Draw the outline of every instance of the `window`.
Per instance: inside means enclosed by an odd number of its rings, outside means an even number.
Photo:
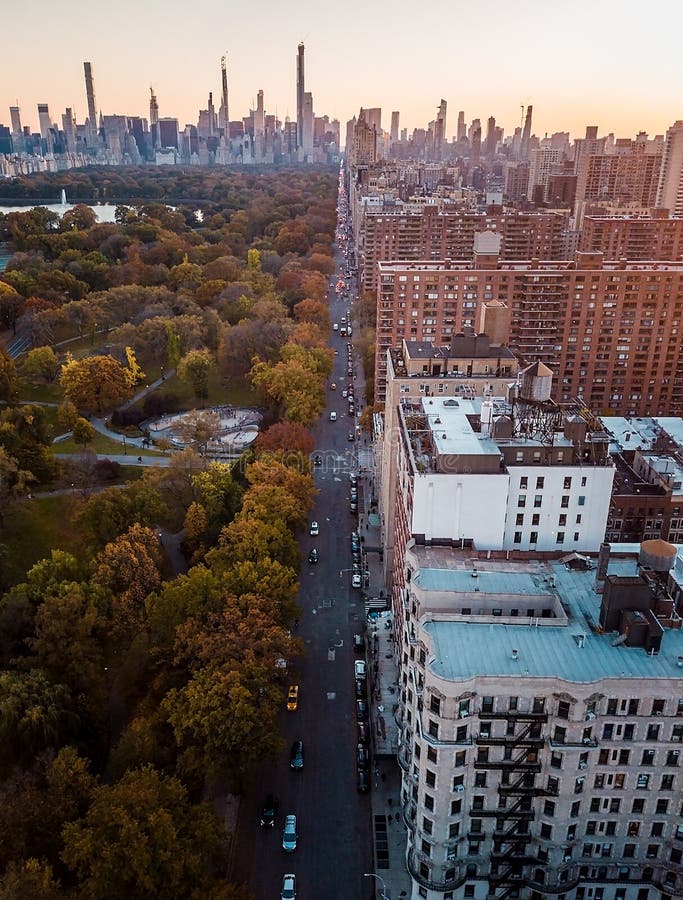
[[[636,844],[630,843],[624,844],[623,855],[626,858],[632,858],[635,856]]]
[[[665,705],[665,699],[654,699],[652,705],[652,715],[662,715],[664,711]]]
[[[658,724],[649,724],[647,729],[646,736],[646,740],[651,741],[656,741],[659,739],[660,725]]]
[[[518,497],[518,502],[517,504],[518,508],[524,508],[526,504],[526,495],[522,494],[521,493]]]
[[[576,801],[572,803],[570,813],[570,817],[575,818],[580,815],[580,801]]]
[[[649,785],[650,775],[640,773],[638,776],[636,785],[637,789],[648,789]]]
[[[661,837],[663,834],[664,822],[653,822],[651,828],[650,835],[653,837]]]
[[[544,803],[543,811],[544,815],[549,817],[553,817],[555,813],[555,802],[547,800]]]
[[[572,480],[571,476],[566,476],[565,478],[564,476],[563,486],[563,490],[567,491],[571,490],[571,486]]]
[[[440,715],[440,698],[432,694],[430,698],[430,711],[436,714],[437,716]]]
[[[465,751],[460,751],[455,753],[455,767],[460,767],[465,765],[466,755]]]
[[[542,823],[540,829],[540,834],[541,838],[548,839],[552,839],[552,826],[546,823]]]
[[[559,531],[557,532],[556,543],[559,544],[563,544],[564,542],[565,533],[563,531]]]
[[[448,834],[449,839],[454,839],[459,836],[460,826],[460,822],[450,823]]]
[[[580,495],[578,498],[578,506],[584,506],[585,504],[585,497],[584,495]]]
[[[662,776],[660,790],[673,790],[674,784],[674,776],[670,774],[666,774]]]
[[[523,526],[524,524],[524,515],[525,514],[521,513],[516,515],[516,523],[515,521],[516,526]]]
[[[434,799],[432,795],[425,794],[424,799],[424,807],[429,811],[434,811]]]
[[[669,806],[669,799],[659,799],[656,804],[655,812],[658,814],[667,814]]]
[[[521,544],[522,540],[522,532],[517,530],[514,534],[513,543],[516,544]]]
[[[643,813],[644,809],[645,800],[642,798],[637,798],[633,800],[632,807],[632,813]]]
[[[433,821],[427,817],[423,817],[423,824],[422,822],[423,831],[430,836],[433,832]]]
[[[540,508],[542,505],[542,495],[537,493],[534,497],[534,508]]]
[[[650,766],[654,765],[655,755],[655,751],[652,749],[645,749],[642,754],[641,765],[645,765]]]
[[[565,509],[568,508],[569,504],[569,495],[563,495],[561,498],[561,508]]]
[[[430,762],[437,763],[437,750],[429,746],[427,752],[427,757]]]
[[[523,490],[527,489],[528,485],[528,477],[523,475],[520,479],[520,489],[524,489]]]
[[[567,522],[567,515],[565,514],[561,514],[558,519],[558,525],[561,526],[566,526]]]
[[[646,856],[647,859],[656,859],[658,855],[659,849],[659,844],[651,844],[647,845]]]
[[[544,487],[544,476],[538,476],[536,480],[536,489],[541,491]]]
[[[530,544],[536,544],[538,541],[538,532],[536,531],[531,531],[530,534]]]
[[[556,743],[564,743],[566,738],[566,728],[559,726],[555,726],[553,734],[553,741]]]
[[[422,852],[425,856],[430,857],[431,855],[431,845],[427,840],[422,840],[421,847]]]
[[[451,801],[450,814],[453,815],[458,815],[461,811],[462,805],[462,801],[459,799]]]
[[[438,739],[439,733],[439,727],[438,723],[430,719],[428,726],[428,732],[431,737]]]
[[[532,523],[531,521],[532,526],[538,526],[540,523],[540,515],[538,514],[532,514]]]
[[[426,776],[425,780],[428,787],[433,788],[435,787],[436,776],[435,772],[430,770],[426,770]]]
[[[464,775],[458,775],[453,777],[453,791],[458,791],[463,790],[464,786]]]
[[[569,719],[570,707],[569,702],[565,701],[560,701],[558,705],[558,710],[557,714],[559,718],[565,719]]]
[[[560,769],[562,768],[563,754],[556,752],[552,752],[551,756],[551,760],[550,764],[552,768]]]
[[[486,772],[475,772],[475,781],[474,783],[475,787],[486,787],[487,777]]]
[[[667,752],[666,763],[667,766],[678,766],[679,758],[679,750],[671,750]]]

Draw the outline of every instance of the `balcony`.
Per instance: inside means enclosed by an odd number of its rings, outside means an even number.
[[[421,859],[415,850],[411,848],[407,856],[407,864],[408,870],[412,878],[421,886],[429,890],[443,893],[454,890],[463,885],[467,879],[465,872],[461,867],[453,867],[445,870],[443,879],[429,878],[425,877],[420,871],[420,863],[431,864],[428,858]]]
[[[406,746],[399,748],[397,755],[397,760],[401,768],[404,772],[409,773],[412,759],[412,753]]]
[[[416,803],[410,799],[404,803],[402,807],[402,816],[404,823],[409,830],[413,831],[416,826]]]
[[[480,761],[476,760],[472,763],[475,769],[501,769],[507,772],[511,770],[525,772],[532,772],[537,773],[541,771],[543,765],[539,762],[528,762],[518,758],[517,760]]]

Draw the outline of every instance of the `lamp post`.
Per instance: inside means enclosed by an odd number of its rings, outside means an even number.
[[[389,900],[386,894],[386,890],[384,880],[378,875],[374,873],[363,873],[363,877],[371,877],[376,879],[380,882],[381,888],[381,900]]]

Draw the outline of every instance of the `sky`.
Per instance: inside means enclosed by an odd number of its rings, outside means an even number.
[[[540,136],[560,130],[582,137],[586,125],[598,125],[599,133],[631,138],[640,130],[659,135],[683,115],[683,4],[678,0],[570,0],[466,0],[344,0],[244,1],[204,0],[196,5],[170,0],[122,0],[107,4],[90,0],[35,0],[8,4],[2,15],[3,33],[0,69],[0,122],[9,125],[9,106],[19,103],[23,123],[38,131],[37,103],[47,101],[53,121],[60,122],[65,107],[72,106],[79,124],[87,115],[82,61],[92,61],[97,103],[103,113],[148,116],[150,84],[154,86],[161,116],[177,116],[181,126],[195,122],[212,89],[216,110],[220,101],[220,57],[227,52],[230,119],[242,118],[255,104],[256,91],[263,88],[266,112],[296,118],[296,44],[304,41],[306,89],[313,93],[315,114],[338,118],[343,124],[363,107],[382,107],[382,127],[389,130],[391,110],[400,110],[400,128],[424,127],[434,118],[441,97],[448,102],[447,136],[454,135],[458,110],[464,110],[466,121],[493,116],[509,135],[520,122],[522,105],[533,104],[533,132]]]

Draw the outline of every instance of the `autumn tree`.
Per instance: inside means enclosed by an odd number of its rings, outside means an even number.
[[[24,297],[13,287],[4,281],[0,281],[0,328],[5,329],[11,329],[14,335],[16,332],[16,328],[20,313],[24,303]]]
[[[285,490],[288,495],[295,499],[301,511],[301,518],[290,524],[298,524],[306,519],[308,512],[312,506],[314,498],[317,492],[309,474],[303,474],[288,466],[271,454],[262,453],[256,461],[248,466],[246,470],[246,477],[252,487],[247,496],[257,487],[270,487],[277,486]]]
[[[85,449],[87,445],[95,439],[97,433],[93,425],[86,419],[79,416],[73,424],[72,429],[74,441]]]
[[[239,562],[248,561],[256,562],[260,559],[267,558],[278,561],[283,565],[296,570],[300,563],[300,555],[298,545],[291,531],[282,519],[263,520],[247,514],[239,516],[222,530],[217,548],[211,551],[210,559],[212,567],[217,567],[219,560],[221,567],[226,568]]]
[[[202,455],[206,455],[209,443],[218,439],[222,431],[220,416],[217,411],[192,410],[177,420],[174,427],[185,444],[189,445]]]
[[[16,460],[8,454],[4,447],[0,446],[0,524],[3,522],[10,508],[17,500],[26,496],[32,484],[35,480],[35,476],[29,471],[20,469]]]
[[[91,496],[76,516],[76,523],[86,543],[92,547],[99,548],[114,540],[135,524],[150,527],[163,520],[167,513],[167,509],[152,475],[131,483],[123,490],[111,488]]]
[[[283,418],[288,421],[306,425],[311,424],[321,413],[325,406],[325,393],[320,376],[309,368],[299,359],[292,359],[271,365],[259,360],[252,366],[250,377],[254,386],[263,393],[264,397],[280,411]]]
[[[302,425],[297,423],[288,422],[284,423],[275,423],[259,435],[256,442],[256,448],[258,452],[279,454],[281,452],[285,454],[290,452],[298,454],[306,458],[310,456],[315,446],[314,438],[310,431]]]
[[[60,384],[65,394],[79,410],[99,415],[119,405],[131,395],[125,367],[111,356],[92,356],[79,360],[69,357],[61,369]]]
[[[319,300],[309,299],[304,299],[295,305],[293,309],[294,318],[300,322],[309,322],[318,325],[321,330],[327,332],[330,327],[330,320],[329,309],[327,305]]]
[[[44,860],[30,858],[23,860],[10,862],[0,879],[0,900],[20,900],[20,898],[31,898],[31,900],[57,900],[65,896],[55,878],[52,866]]]
[[[16,371],[14,362],[7,352],[2,348],[0,348],[0,401],[9,402],[14,398],[17,386]]]
[[[201,900],[211,890],[213,882],[212,867],[219,859],[222,848],[221,829],[213,811],[208,805],[191,805],[183,785],[175,778],[163,776],[150,767],[128,772],[114,785],[104,785],[95,789],[91,805],[84,817],[65,826],[63,833],[64,842],[63,861],[74,874],[82,895],[107,900],[119,900],[122,896],[136,900],[165,900],[170,897],[184,897],[190,900]]]

